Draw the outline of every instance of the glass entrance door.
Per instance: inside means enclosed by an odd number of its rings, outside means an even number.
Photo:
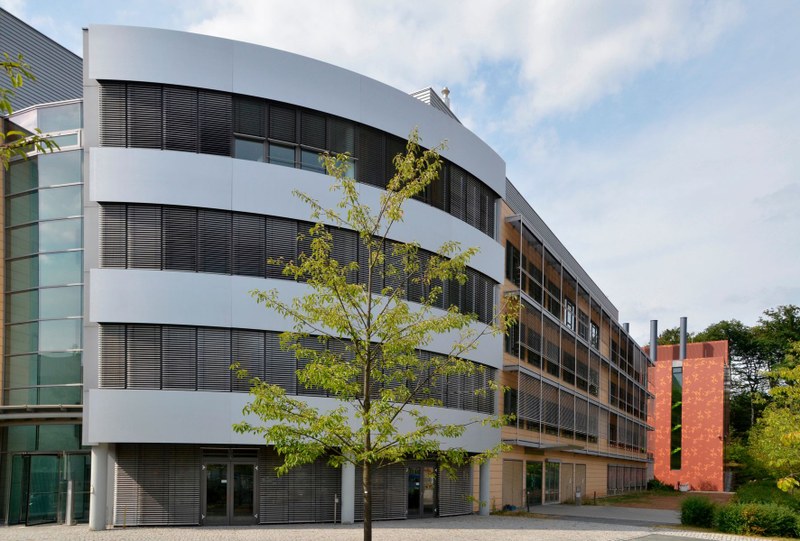
[[[256,465],[252,463],[221,462],[221,463],[205,463],[203,512],[202,514],[203,524],[212,525],[253,524],[258,522],[255,497],[256,479]]]
[[[408,498],[407,509],[407,518],[414,518],[431,517],[435,515],[436,509],[436,469],[434,465],[418,465],[409,465],[407,477],[407,494]]]
[[[560,464],[552,462],[545,462],[545,484],[544,503],[558,503],[560,500]]]
[[[543,476],[542,471],[543,467],[543,463],[539,461],[528,461],[526,468],[526,504],[529,511],[531,506],[541,505],[543,503],[542,498],[543,493],[542,488]]]
[[[55,455],[31,455],[30,460],[28,502],[26,524],[31,525],[56,522],[57,517],[59,494],[59,457]]]

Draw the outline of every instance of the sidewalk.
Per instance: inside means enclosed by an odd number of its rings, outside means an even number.
[[[659,525],[680,525],[680,516],[679,512],[671,510],[635,508],[612,506],[586,505],[580,506],[565,504],[533,506],[529,509],[531,513],[564,519],[618,524],[654,526]]]

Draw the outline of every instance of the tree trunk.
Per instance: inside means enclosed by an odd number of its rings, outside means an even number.
[[[372,541],[372,532],[371,485],[371,464],[364,462],[362,466],[362,480],[363,502],[363,541]]]

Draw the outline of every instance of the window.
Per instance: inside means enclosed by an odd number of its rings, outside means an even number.
[[[582,310],[578,309],[578,327],[577,332],[579,336],[585,340],[588,339],[589,317],[587,313]]]
[[[274,143],[270,143],[269,148],[269,162],[271,163],[288,167],[295,167],[295,151],[294,147]]]
[[[564,320],[564,325],[569,329],[575,331],[575,306],[573,302],[568,299],[564,299],[564,312],[563,316]]]
[[[263,140],[248,139],[237,136],[234,142],[234,158],[260,162],[264,162],[264,145]]]
[[[596,349],[599,349],[600,339],[600,335],[599,328],[593,321],[590,325],[590,345]]]

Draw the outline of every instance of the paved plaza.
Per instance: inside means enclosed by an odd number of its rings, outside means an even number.
[[[476,516],[380,522],[374,524],[373,540],[378,541],[405,541],[414,540],[437,541],[608,541],[617,540],[672,541],[700,540],[737,541],[748,539],[764,539],[713,533],[681,531],[669,526],[657,526],[647,521],[636,522],[636,516],[642,516],[642,509],[628,509],[629,518],[622,523],[612,523],[613,517],[599,518],[575,515],[575,507],[569,519],[548,517],[538,518],[503,516],[480,517]],[[359,541],[362,535],[361,524],[351,525],[293,525],[241,527],[130,528],[91,532],[86,525],[68,526],[41,526],[29,527],[17,526],[0,529],[0,539],[6,541],[274,541]]]

